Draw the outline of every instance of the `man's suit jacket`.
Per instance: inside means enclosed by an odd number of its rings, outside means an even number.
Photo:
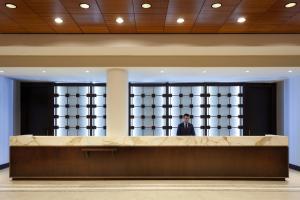
[[[186,128],[185,129],[184,124],[183,122],[179,124],[177,130],[177,136],[195,136],[195,133],[193,125],[190,123],[188,123],[188,128]]]

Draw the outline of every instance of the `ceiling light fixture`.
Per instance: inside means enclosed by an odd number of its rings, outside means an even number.
[[[180,24],[184,23],[185,19],[184,21],[184,18],[181,18],[181,17],[177,19],[177,23]]]
[[[286,4],[285,3],[285,8],[291,8],[296,6],[298,4],[295,2],[291,2]]]
[[[116,20],[116,21],[118,24],[122,24],[124,21],[125,20],[121,17],[117,17]]]
[[[217,9],[215,8],[219,8],[223,5],[220,3],[215,3],[211,5],[211,7]]]
[[[5,6],[10,9],[14,9],[18,7],[14,4],[10,3],[6,3]]]
[[[89,4],[85,3],[80,3],[79,6],[84,9],[87,9],[91,6]]]
[[[244,23],[246,20],[246,18],[244,17],[239,17],[237,20],[238,23]]]
[[[144,3],[140,6],[142,6],[142,8],[147,9],[151,8],[151,4],[149,3]]]
[[[54,19],[55,23],[60,24],[64,23],[63,22],[63,19],[59,17],[58,17]]]

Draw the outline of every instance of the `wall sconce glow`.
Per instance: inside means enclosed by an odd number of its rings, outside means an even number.
[[[14,9],[18,7],[14,4],[10,3],[6,3],[5,6],[10,9]]]
[[[87,70],[84,72],[88,73],[91,71]]]
[[[147,9],[151,8],[151,4],[149,3],[144,3],[140,6],[142,6],[142,8]]]
[[[63,19],[59,17],[58,17],[54,19],[55,23],[60,24],[64,23],[63,22]]]
[[[244,72],[248,73],[251,71],[247,70]]]
[[[160,73],[164,73],[166,71],[162,70],[161,69]]]
[[[84,9],[88,9],[90,6],[90,5],[85,3],[81,3],[79,6]]]
[[[178,25],[179,24],[185,23],[183,22],[185,21],[184,18],[178,18],[177,21]]]
[[[0,73],[4,73],[4,71],[2,70],[0,70]]]
[[[205,70],[203,70],[202,73],[207,73],[207,71]]]
[[[237,20],[238,23],[244,23],[246,20],[246,18],[244,17],[239,17]]]
[[[290,70],[287,72],[291,73],[294,71]]]
[[[291,8],[296,6],[298,4],[295,2],[292,2],[288,3],[284,6],[287,8]]]
[[[46,73],[46,70],[43,70],[42,73]]]
[[[211,7],[217,9],[215,8],[219,8],[223,5],[220,3],[215,3],[211,5]]]
[[[124,21],[124,19],[122,17],[118,17],[117,19],[116,17],[116,21],[118,24],[122,24]]]

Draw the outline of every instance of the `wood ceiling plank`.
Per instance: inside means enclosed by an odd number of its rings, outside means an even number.
[[[162,32],[164,31],[165,15],[151,14],[135,14],[136,27],[137,31],[137,32],[146,33],[144,32],[155,33]]]
[[[297,4],[294,8],[285,8],[285,4],[292,1],[288,0],[180,0],[73,0],[10,0],[9,2],[17,5],[17,9],[9,9],[5,7],[6,0],[0,0],[0,19],[6,22],[1,22],[0,32],[11,33],[18,33],[22,32],[31,33],[300,33],[299,27],[300,21],[299,13],[300,9],[300,0],[294,0]],[[247,20],[243,25],[236,22],[239,16],[245,16]],[[54,17],[61,17],[64,21],[63,25],[54,23]],[[90,9],[81,9],[79,3],[86,3],[90,5]],[[123,24],[118,24],[114,21],[118,17],[123,17],[125,21]],[[222,7],[214,9],[210,6],[216,2],[222,3]],[[150,3],[152,8],[146,9],[141,7],[142,3]],[[176,22],[179,17],[183,17],[185,21],[182,25]]]
[[[110,33],[136,33],[136,29],[135,24],[134,14],[126,14],[122,13],[124,14],[103,14],[104,19]],[[116,19],[117,17],[121,17],[124,19],[124,23],[120,24],[116,23]]]
[[[61,0],[60,1],[68,12],[68,13],[73,14],[90,14],[97,13],[95,14],[101,13],[96,0]],[[88,9],[84,9],[80,7],[81,2],[82,3],[85,3],[89,5],[90,6]]]
[[[134,9],[134,13],[139,14],[155,14],[166,15],[168,7],[169,0],[133,0]],[[151,4],[151,8],[147,9],[142,8],[142,4],[144,3],[148,3]]]
[[[97,0],[98,4],[100,7],[101,12],[104,14],[119,14],[134,13],[133,10],[133,5],[132,0]]]
[[[240,1],[241,0],[237,0],[225,1],[227,0],[217,1],[223,5],[221,7],[216,9],[212,8],[212,4],[216,2],[215,0],[206,0],[198,16],[194,26],[193,28],[193,32],[197,32],[196,30],[202,31],[201,30],[201,26],[202,28],[207,27],[213,27],[211,28],[213,29],[209,28],[210,31],[216,29],[214,28],[219,27],[224,24],[235,8],[239,5]]]
[[[205,1],[206,0],[183,0],[185,1],[179,0],[169,0],[169,4],[167,12],[169,14],[198,14],[203,5]]]
[[[187,33],[191,32],[192,29],[194,24],[197,17],[197,14],[181,14],[183,15],[168,14],[166,17],[165,28],[165,32],[180,33]],[[177,19],[180,17],[184,18],[184,23],[180,24],[177,23]]]
[[[63,14],[67,14],[67,12],[66,10],[59,0],[23,0],[35,13],[45,15],[50,15]]]
[[[104,19],[101,13],[94,13],[90,14],[72,14],[72,16],[73,18],[80,27],[81,30],[85,33],[107,33],[109,32],[104,20]]]
[[[32,13],[32,10],[28,7],[26,3],[21,0],[9,0],[11,1],[4,0],[0,0],[0,9],[1,13],[3,13],[10,16],[19,15],[19,14],[21,15],[25,14]],[[5,7],[5,4],[9,2],[17,6],[17,9],[9,9]]]
[[[41,17],[45,22],[51,26],[51,28],[55,30],[56,33],[82,33],[82,32],[78,25],[75,23],[73,18],[68,14],[60,14],[55,16],[49,15],[41,15]],[[61,24],[56,24],[54,21],[55,17],[61,17],[63,19],[63,23]]]
[[[10,18],[7,16],[1,13],[0,14],[0,33],[26,33],[27,31],[22,27]]]

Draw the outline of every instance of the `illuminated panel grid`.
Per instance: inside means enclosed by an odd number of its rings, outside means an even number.
[[[54,131],[56,136],[104,136],[106,131],[105,121],[106,115],[105,116],[106,110],[105,100],[106,98],[105,89],[105,85],[98,86],[94,85],[79,85],[81,86],[73,85],[58,85],[54,87]]]
[[[131,86],[130,89],[130,136],[166,136],[166,119],[165,121],[166,113],[166,107],[165,109],[166,103],[166,86]]]
[[[91,100],[93,107],[91,111],[92,118],[91,122],[92,126],[92,135],[95,136],[105,136],[106,134],[106,87],[104,86],[93,86],[91,88],[93,96]]]
[[[169,104],[172,106],[169,106],[169,118],[168,116],[170,126],[169,135],[172,136],[176,136],[178,124],[181,124],[182,118],[185,113],[190,114],[191,122],[193,125],[197,136],[205,136],[205,101],[204,86],[169,86]]]
[[[242,106],[243,98],[243,86],[207,86],[207,113],[209,117],[207,121],[207,136],[239,136],[243,135],[243,104]]]

